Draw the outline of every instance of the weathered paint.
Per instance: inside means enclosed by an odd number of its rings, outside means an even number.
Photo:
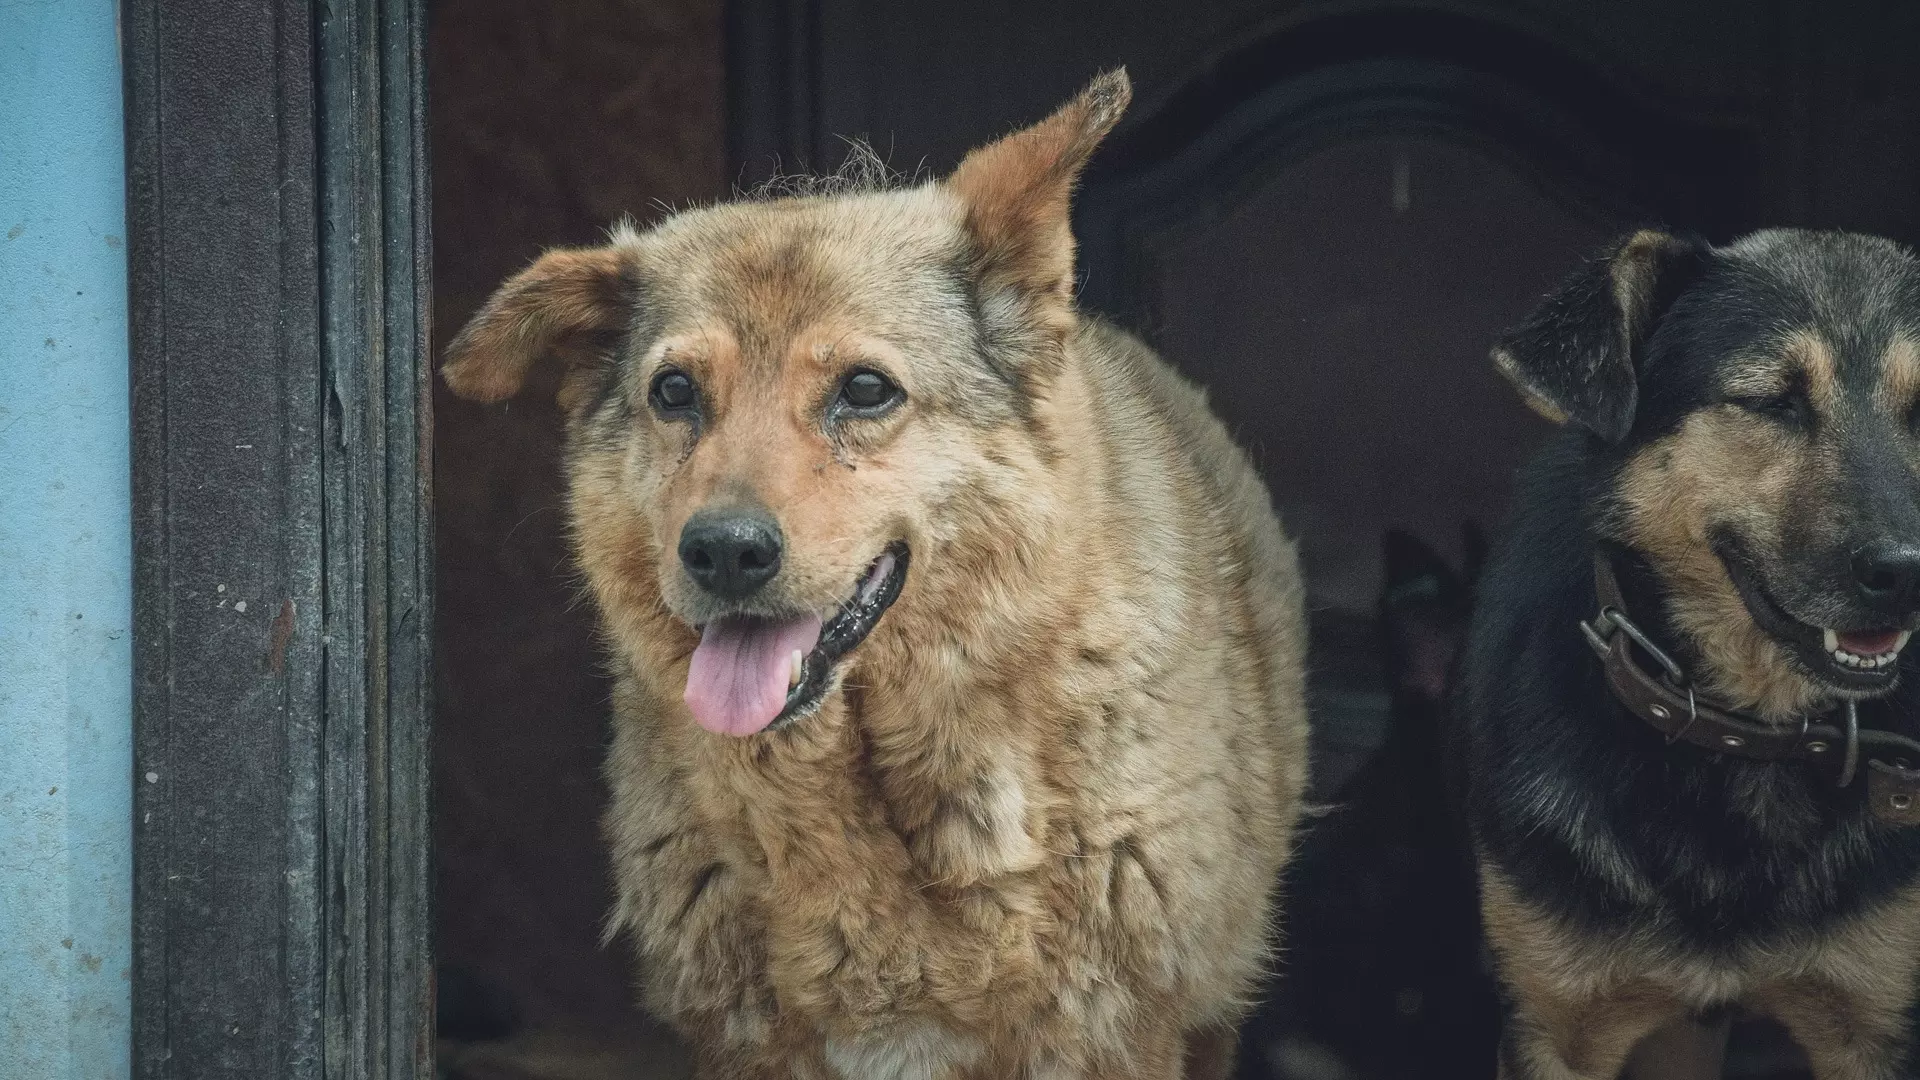
[[[128,1075],[131,866],[131,609],[128,362],[121,73],[115,5],[99,0],[14,0],[0,4],[0,1064],[4,1076],[97,1080]]]

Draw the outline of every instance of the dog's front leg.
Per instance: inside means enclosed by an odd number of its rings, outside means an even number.
[[[1664,1025],[1688,1018],[1687,1004],[1665,987],[1621,968],[1619,943],[1564,924],[1524,898],[1494,861],[1482,860],[1480,874],[1483,923],[1509,1007],[1500,1048],[1500,1080],[1616,1080],[1637,1045]]]
[[[1807,1053],[1817,1080],[1903,1080],[1910,1075],[1901,1066],[1911,1053],[1913,997],[1912,981],[1913,963],[1903,963],[1907,979],[1874,979],[1868,970],[1858,970],[1848,985],[1830,979],[1810,977],[1769,987],[1758,996],[1758,1007],[1780,1021]]]
[[[1689,1019],[1666,1025],[1642,1041],[1633,1052],[1623,1075],[1625,1080],[1716,1080],[1721,1077],[1732,1023],[1730,1015],[1711,1022]]]
[[[1920,888],[1909,888],[1886,902],[1878,904],[1814,942],[1797,970],[1760,987],[1753,1005],[1782,1023],[1808,1054],[1818,1080],[1908,1080],[1920,1066],[1915,1023],[1920,1021]]]
[[[1670,994],[1649,983],[1631,983],[1585,997],[1557,996],[1537,986],[1509,985],[1514,1003],[1503,1034],[1500,1057],[1500,1080],[1617,1080],[1637,1045],[1657,1030],[1686,1016],[1684,1006]],[[1711,1074],[1700,1080],[1715,1080]]]

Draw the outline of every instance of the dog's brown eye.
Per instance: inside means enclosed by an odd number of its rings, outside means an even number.
[[[841,404],[859,412],[873,412],[891,405],[899,399],[901,392],[898,387],[884,376],[871,370],[858,370],[849,375],[842,385],[840,396]]]
[[[1804,426],[1809,418],[1808,406],[1804,398],[1796,391],[1763,398],[1744,399],[1737,402],[1744,409],[1793,426]]]
[[[697,399],[697,391],[691,378],[683,372],[675,370],[661,372],[654,380],[651,396],[656,408],[664,412],[682,412],[692,408]]]

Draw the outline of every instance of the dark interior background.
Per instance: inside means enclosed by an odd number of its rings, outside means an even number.
[[[718,198],[775,170],[836,165],[846,136],[864,136],[901,171],[949,169],[968,148],[1042,116],[1101,68],[1128,65],[1137,104],[1089,173],[1079,210],[1087,304],[1139,330],[1199,381],[1258,459],[1305,554],[1315,610],[1318,781],[1326,791],[1379,743],[1388,705],[1370,638],[1384,529],[1404,526],[1456,559],[1462,522],[1498,524],[1512,471],[1545,430],[1490,371],[1485,345],[1583,255],[1621,227],[1653,220],[1721,239],[1764,224],[1846,227],[1915,241],[1920,222],[1920,5],[1900,0],[1438,0],[1415,4],[1233,0],[1026,0],[435,0],[430,37],[436,338],[444,343],[498,282],[549,245],[592,242],[620,214],[653,221],[671,207]],[[597,942],[609,887],[596,833],[607,689],[562,543],[557,416],[548,391],[486,409],[436,396],[439,618],[436,827],[443,996],[514,1039],[458,1059],[464,1076],[676,1076],[680,1060],[631,1007],[626,956]]]

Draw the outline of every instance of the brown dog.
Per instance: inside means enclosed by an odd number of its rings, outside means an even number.
[[[1268,953],[1273,884],[1287,849],[1306,774],[1302,599],[1295,559],[1260,481],[1194,389],[1137,342],[1075,311],[1069,189],[1130,96],[1125,74],[1112,73],[1042,123],[972,153],[948,179],[918,186],[871,184],[684,212],[643,233],[620,228],[605,248],[553,251],[504,285],[453,344],[444,377],[462,395],[495,401],[513,394],[543,355],[566,359],[571,522],[619,675],[606,824],[620,892],[610,927],[637,943],[647,1002],[692,1040],[705,1077],[1033,1078],[1225,1076],[1237,1024]]]

